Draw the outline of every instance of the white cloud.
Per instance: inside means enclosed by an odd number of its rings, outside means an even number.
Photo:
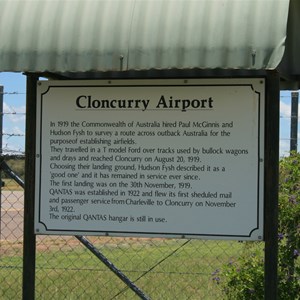
[[[24,153],[24,140],[25,142],[24,136],[22,136],[4,135],[3,137],[2,146],[3,144],[2,148],[4,153],[16,153],[21,154],[23,151]]]
[[[25,122],[25,113],[26,109],[25,106],[13,107],[9,106],[5,101],[3,104],[3,113],[6,118],[10,121],[14,123],[21,122]]]
[[[291,105],[289,104],[284,103],[286,102],[281,101],[280,102],[280,116],[285,117],[291,117]]]
[[[25,134],[24,129],[21,128],[17,126],[15,126],[10,129],[10,133],[14,134],[15,135],[22,135],[24,136]]]
[[[24,146],[19,145],[15,144],[14,144],[10,142],[3,141],[2,153],[10,155],[12,154],[19,155],[24,155]]]
[[[3,129],[3,133],[6,135],[25,135],[24,128],[20,128],[19,126],[14,126],[12,127],[4,127]]]
[[[289,156],[290,146],[290,140],[288,139],[284,139],[286,140],[280,140],[280,157],[287,156]]]

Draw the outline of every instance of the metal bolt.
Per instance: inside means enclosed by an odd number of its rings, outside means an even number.
[[[256,65],[255,64],[256,56],[256,50],[252,50],[252,54],[251,52],[252,58],[252,66]]]
[[[121,54],[119,58],[120,60],[120,71],[124,70],[123,69],[123,66],[124,56],[122,55]]]

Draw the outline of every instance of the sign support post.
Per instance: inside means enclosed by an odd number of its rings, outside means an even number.
[[[36,237],[34,233],[34,192],[35,182],[34,178],[35,170],[35,140],[36,124],[35,120],[36,116],[36,84],[39,77],[34,74],[27,74],[26,109],[26,142],[25,151],[26,155],[25,160],[25,174],[26,180],[25,180],[24,203],[24,226],[23,257],[26,259],[23,259],[23,299],[35,299],[35,270],[36,248]]]
[[[274,72],[268,73],[267,84],[266,110],[265,127],[266,132],[265,139],[265,157],[266,161],[265,174],[265,300],[277,300],[278,274],[277,266],[278,258],[278,187],[279,165],[279,78],[278,74],[275,70]]]

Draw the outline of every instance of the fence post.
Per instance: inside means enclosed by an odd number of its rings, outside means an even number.
[[[23,300],[31,300],[35,299],[35,270],[36,248],[36,238],[34,232],[34,202],[35,180],[35,155],[36,117],[36,87],[38,76],[34,74],[26,74],[27,78],[26,101],[26,126],[25,149],[25,180],[24,203],[24,220],[23,255]]]
[[[0,155],[2,156],[3,151],[2,146],[3,148],[3,96],[4,90],[3,86],[0,86],[0,135],[1,133],[0,142]],[[0,209],[2,206],[2,173],[0,169]],[[0,212],[0,240],[1,238],[1,226],[2,222],[1,217],[2,219],[2,215]]]
[[[265,194],[265,277],[265,300],[277,300],[278,282],[278,271],[277,267],[278,259],[278,199],[279,165],[279,119],[280,115],[279,111],[279,76],[276,70],[268,73],[266,102],[265,123]]]
[[[298,138],[297,140],[298,130],[298,105],[299,93],[297,92],[293,92],[291,93],[292,97],[291,114],[291,124],[290,143],[290,151],[297,151],[297,144]]]
[[[3,148],[3,98],[4,90],[3,86],[0,86],[0,132],[1,136],[0,143],[0,153],[1,155],[3,151],[2,146]]]

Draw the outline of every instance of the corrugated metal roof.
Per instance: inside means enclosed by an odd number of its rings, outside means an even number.
[[[289,0],[117,0],[0,0],[0,71],[61,72],[112,71],[120,70],[177,69],[197,68],[272,69],[277,67],[283,57],[288,15]]]

